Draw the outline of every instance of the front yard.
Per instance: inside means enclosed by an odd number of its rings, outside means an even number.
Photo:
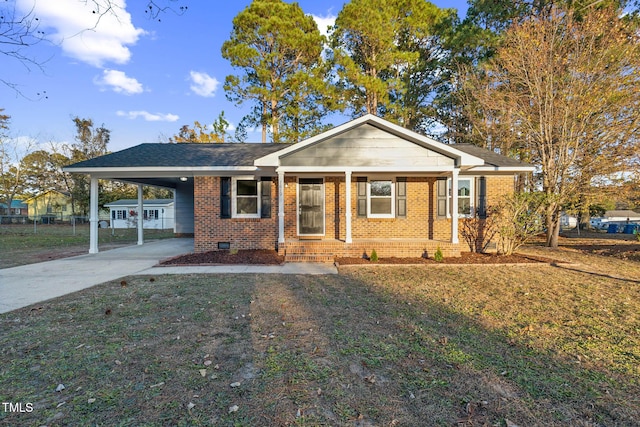
[[[338,276],[224,275],[145,276],[129,277],[35,306],[0,315],[0,400],[33,408],[22,412],[0,411],[0,425],[78,425],[355,426],[639,426],[640,414],[640,263],[570,250],[551,251],[527,247],[529,253],[572,263],[507,266],[408,266],[342,267]]]

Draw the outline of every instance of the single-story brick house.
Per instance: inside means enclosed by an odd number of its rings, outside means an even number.
[[[140,204],[142,185],[154,185],[173,189],[175,193],[175,227],[177,235],[193,235],[195,253],[226,248],[247,249],[276,249],[290,261],[327,261],[336,256],[360,256],[375,249],[379,256],[411,256],[432,255],[438,247],[448,256],[457,256],[467,245],[460,243],[459,220],[483,211],[501,195],[513,191],[523,178],[534,170],[532,166],[475,146],[466,144],[448,145],[408,130],[373,115],[366,115],[296,144],[144,144],[65,167],[68,172],[90,174],[92,186],[91,221],[97,224],[97,179],[119,180],[138,184]],[[91,242],[90,252],[97,252],[97,236]]]

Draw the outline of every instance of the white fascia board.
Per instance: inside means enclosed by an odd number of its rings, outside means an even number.
[[[521,173],[526,172],[533,172],[536,168],[532,166],[520,166],[504,167],[485,165],[483,166],[477,166],[466,169],[465,168],[465,172],[471,173],[480,172],[499,172],[508,173],[517,172]]]
[[[426,149],[431,149],[448,157],[457,159],[459,166],[469,166],[484,165],[484,160],[475,156],[465,153],[448,145],[409,130],[371,114],[366,114],[360,118],[350,121],[325,132],[298,143],[292,144],[287,147],[258,159],[254,160],[254,165],[259,166],[267,166],[278,167],[280,164],[280,158],[294,151],[302,150],[308,146],[327,139],[366,123],[371,124],[381,129],[422,146]]]
[[[353,167],[327,166],[323,167],[305,166],[291,166],[285,167],[281,166],[276,169],[276,172],[293,173],[315,173],[319,174],[328,173],[343,173],[347,171],[354,173],[403,173],[407,172],[414,173],[431,173],[450,172],[454,170],[454,166],[447,166],[419,167],[415,166],[399,167],[395,166],[387,167]]]
[[[63,172],[89,174],[97,176],[111,176],[134,177],[147,177],[151,174],[155,177],[173,177],[181,175],[193,175],[200,174],[205,175],[212,172],[218,173],[223,172],[255,172],[260,169],[255,166],[203,166],[201,167],[97,167],[75,168],[63,168]]]

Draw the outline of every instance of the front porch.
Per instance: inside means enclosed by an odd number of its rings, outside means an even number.
[[[285,256],[285,262],[334,262],[337,257],[355,257],[370,256],[373,249],[380,258],[397,257],[433,257],[438,247],[445,257],[460,257],[460,245],[449,241],[443,241],[423,239],[384,238],[386,239],[353,239],[352,243],[347,243],[342,240],[318,240],[290,239],[278,245],[278,254]]]

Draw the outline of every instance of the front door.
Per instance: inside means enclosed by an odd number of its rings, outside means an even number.
[[[322,178],[316,178],[312,179],[306,178],[299,178],[299,191],[298,202],[299,206],[298,213],[298,228],[300,236],[323,236],[325,232],[324,217],[324,184]]]

